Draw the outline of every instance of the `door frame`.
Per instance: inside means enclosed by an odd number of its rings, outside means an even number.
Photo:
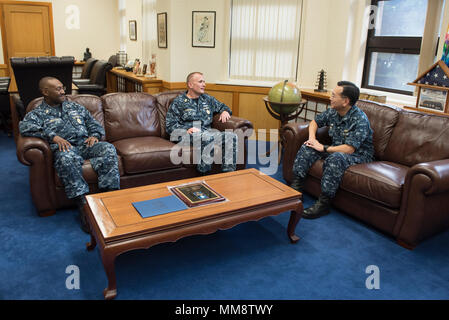
[[[52,8],[52,3],[48,2],[41,2],[19,1],[6,1],[0,0],[0,24],[2,40],[2,47],[3,51],[4,63],[7,67],[11,76],[10,58],[8,54],[7,45],[7,35],[5,22],[4,11],[4,5],[19,5],[36,6],[40,6],[40,7],[44,6],[48,7],[49,18],[50,36],[50,44],[51,56],[55,56],[55,51],[54,30]]]

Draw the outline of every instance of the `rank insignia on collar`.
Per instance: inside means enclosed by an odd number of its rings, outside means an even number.
[[[82,123],[80,118],[77,118],[77,121],[80,125]]]
[[[206,109],[208,110],[206,110],[207,114],[210,114],[210,110]]]
[[[48,114],[49,112],[48,108],[47,110],[46,108],[45,113]]]

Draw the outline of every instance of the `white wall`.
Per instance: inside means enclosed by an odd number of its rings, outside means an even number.
[[[118,7],[117,0],[52,0],[44,2],[52,2],[55,45],[55,56],[73,55],[78,60],[82,60],[84,51],[88,47],[93,57],[106,60],[113,54],[119,51],[119,46],[120,40],[119,36]],[[70,5],[74,5],[79,8],[79,29],[67,29],[66,22],[70,15],[66,13],[66,8]],[[0,63],[4,63],[3,55],[3,51],[0,51]],[[35,2],[43,2],[39,0],[28,0]]]
[[[126,0],[125,18],[126,22],[126,51],[128,55],[128,60],[133,60],[137,58],[141,59],[142,57],[142,0]],[[129,20],[135,20],[137,25],[137,41],[130,40],[129,35]],[[148,62],[142,61],[143,63],[148,64]]]
[[[157,58],[157,69],[158,77],[170,82],[184,82],[187,74],[193,71],[202,71],[205,75],[206,81],[215,82],[224,78],[223,69],[223,64],[227,63],[227,55],[225,47],[225,39],[228,35],[227,28],[227,17],[228,13],[227,9],[229,0],[158,0],[156,3],[156,13],[167,12],[168,39],[167,48],[159,48],[155,45],[155,51]],[[216,11],[216,31],[215,48],[200,48],[192,47],[192,11]]]

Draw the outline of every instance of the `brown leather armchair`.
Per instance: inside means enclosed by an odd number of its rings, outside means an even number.
[[[180,92],[165,92],[154,96],[146,93],[111,93],[100,97],[92,95],[76,95],[66,97],[85,106],[98,121],[104,126],[107,140],[115,146],[118,154],[121,188],[126,188],[198,176],[195,166],[190,164],[175,164],[170,161],[170,151],[175,144],[168,140],[165,129],[165,116],[170,104]],[[38,138],[19,136],[17,143],[17,156],[20,162],[30,167],[30,186],[32,198],[40,216],[52,215],[57,209],[73,205],[72,201],[67,198],[61,183],[53,167],[53,159],[48,142]],[[220,124],[217,118],[212,125],[220,130],[229,129],[239,129],[243,131],[254,128],[250,121],[236,117],[232,117],[226,124]],[[83,163],[83,176],[88,183],[91,192],[98,192],[97,177],[88,160]],[[31,110],[41,103],[42,97],[32,101],[28,106],[27,111]],[[244,168],[246,164],[239,164],[238,169]]]
[[[335,207],[348,214],[355,217],[395,238],[399,244],[407,248],[412,248],[422,241],[449,228],[449,129],[449,117],[404,110],[396,107],[369,101],[358,100],[357,104],[367,115],[374,133],[373,138],[376,160],[370,163],[351,166],[345,173],[333,203]],[[281,134],[284,143],[283,174],[285,180],[291,184],[293,163],[300,146],[308,139],[308,124],[290,123],[283,127]],[[320,193],[323,160],[319,160],[310,168],[306,181],[305,191],[317,197]],[[317,133],[318,140],[324,144],[329,144],[328,128],[320,128]]]

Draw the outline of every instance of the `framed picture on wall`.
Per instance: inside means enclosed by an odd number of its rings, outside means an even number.
[[[216,17],[216,11],[192,11],[192,47],[198,47],[215,48],[215,39]]]
[[[129,34],[130,40],[136,41],[137,39],[137,27],[136,20],[130,20],[129,23]]]
[[[161,48],[167,48],[167,13],[158,13],[157,16],[157,29],[158,47]]]

